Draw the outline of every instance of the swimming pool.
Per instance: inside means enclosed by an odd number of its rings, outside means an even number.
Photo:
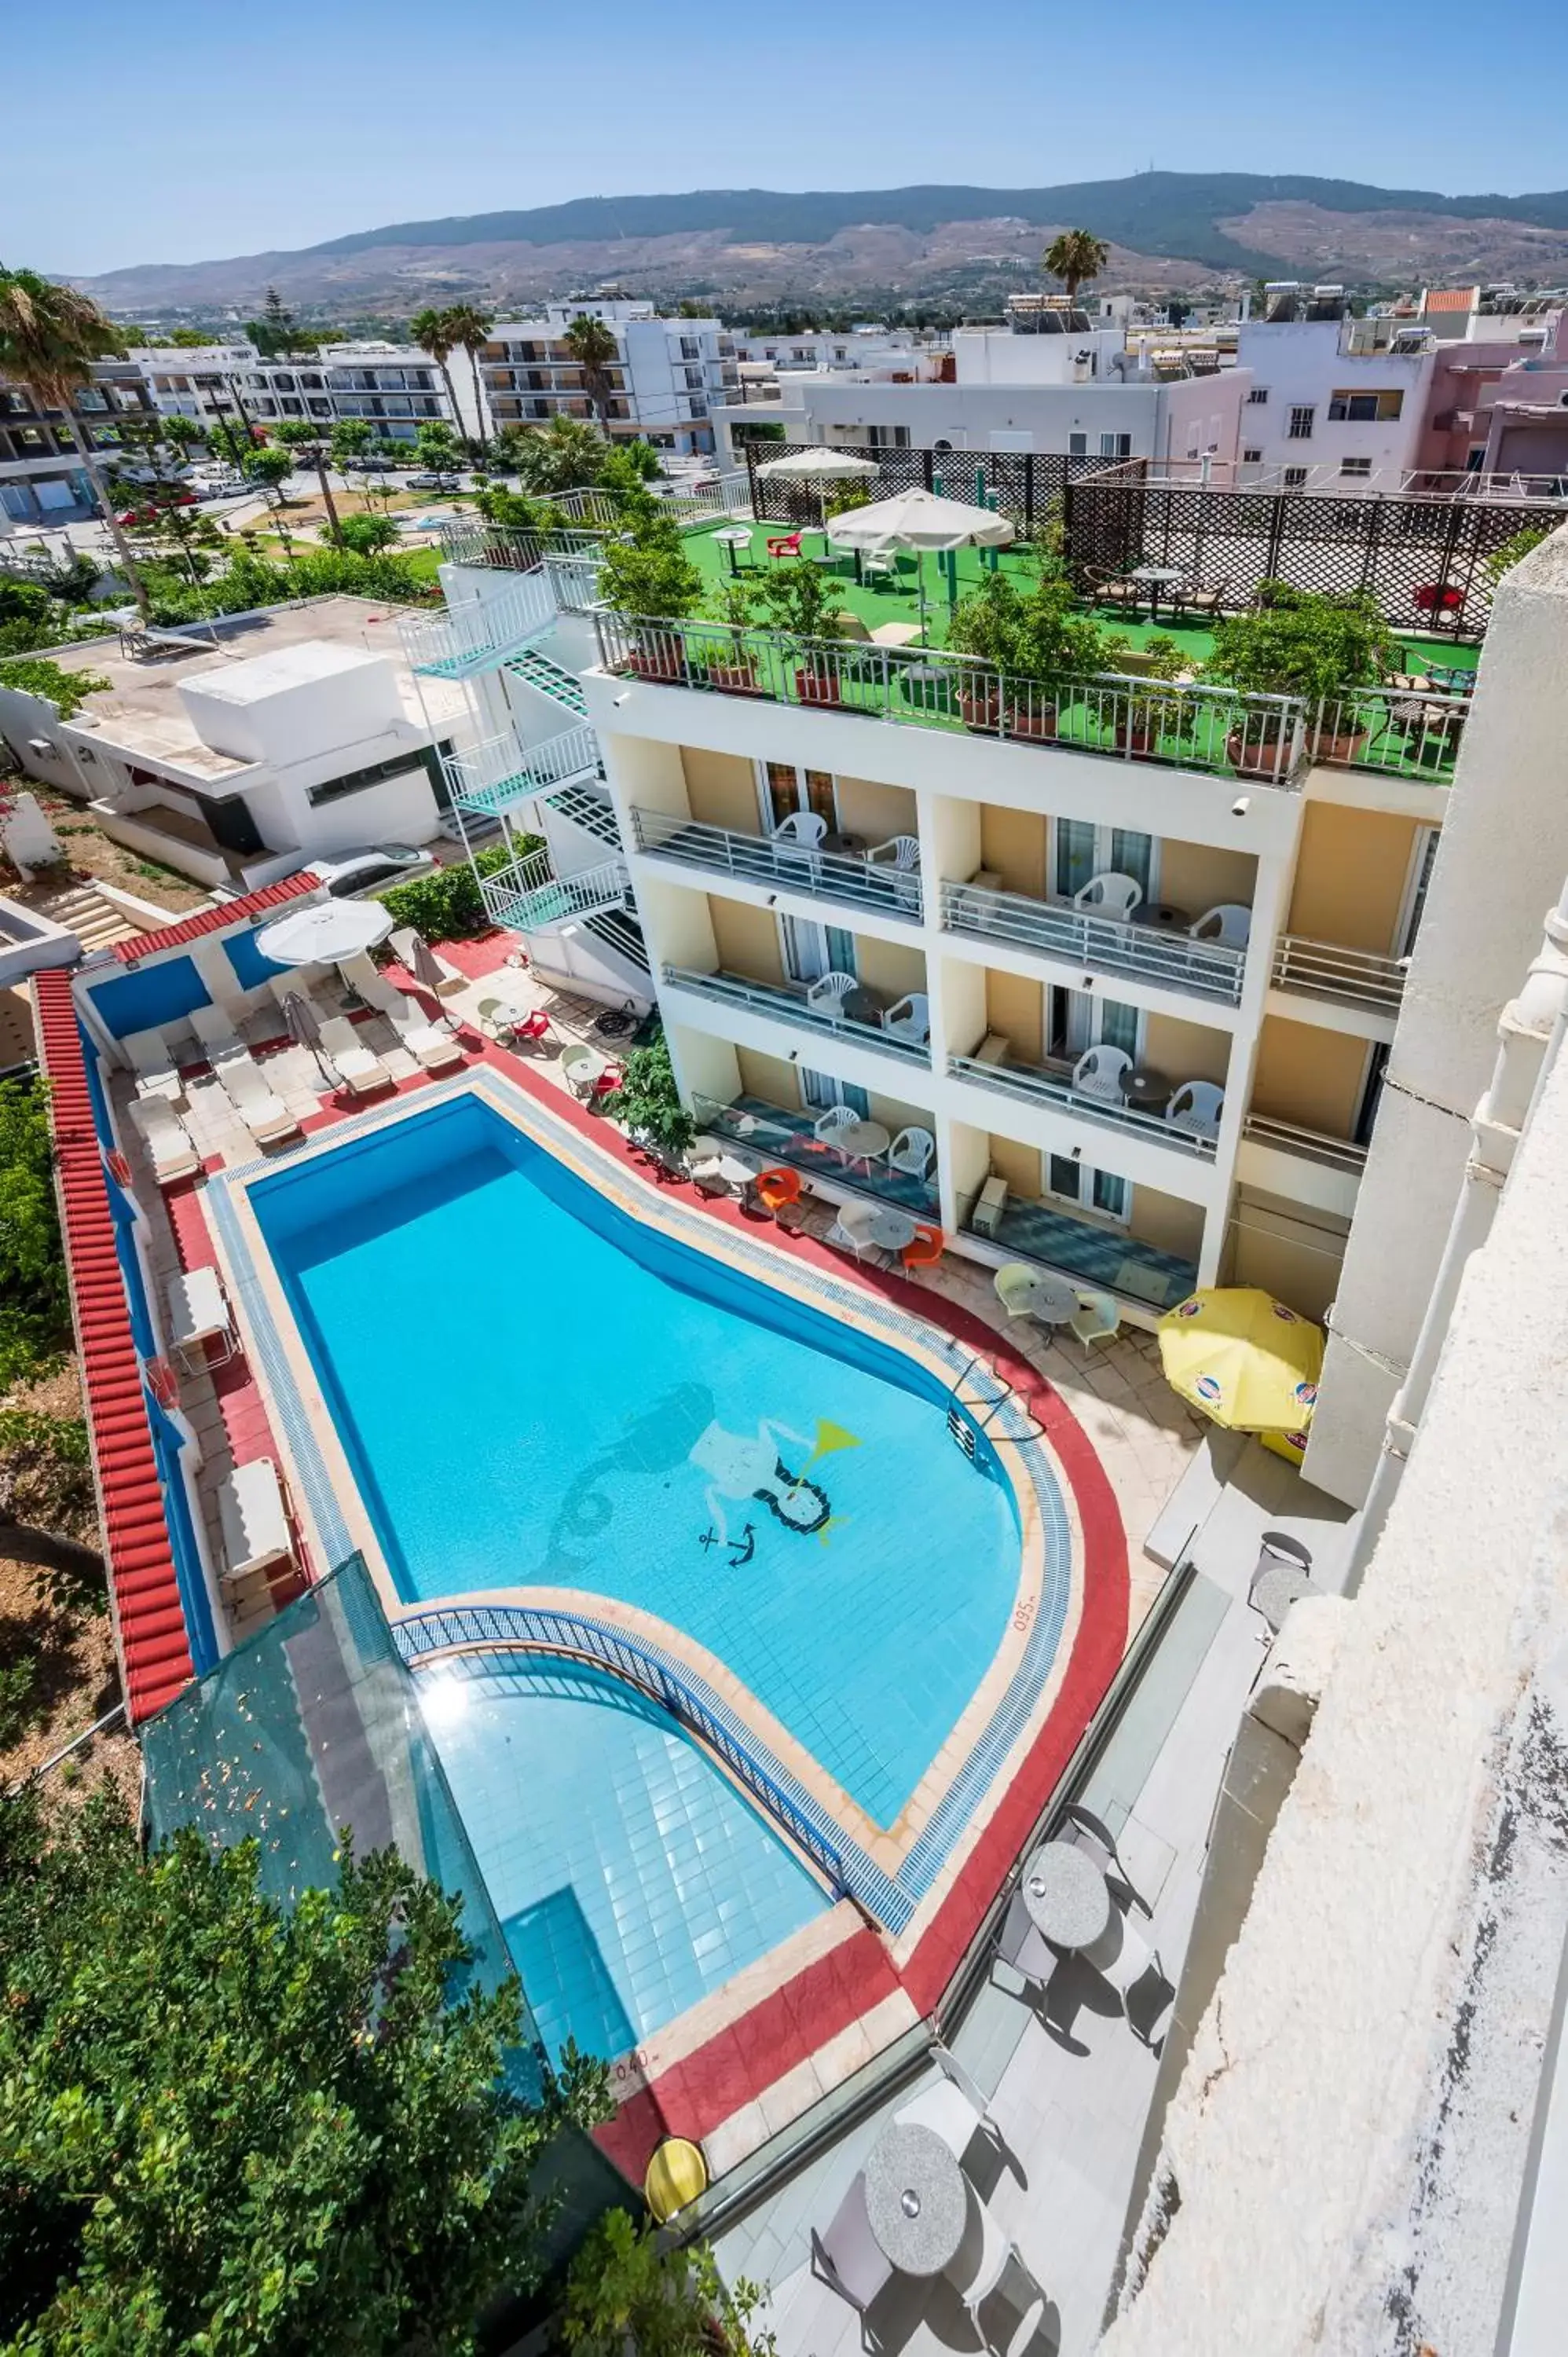
[[[1016,1502],[983,1442],[972,1463],[949,1435],[943,1383],[909,1354],[628,1213],[475,1092],[466,1091],[252,1181],[249,1200],[395,1587],[405,1602],[512,1587],[567,1589],[636,1606],[693,1639],[737,1678],[877,1824],[892,1825],[994,1662],[1016,1600],[1021,1551]]]

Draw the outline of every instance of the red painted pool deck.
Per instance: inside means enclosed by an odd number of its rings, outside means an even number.
[[[916,2016],[929,2016],[939,2001],[1115,1673],[1126,1641],[1130,1588],[1125,1540],[1112,1486],[1087,1436],[1054,1388],[987,1323],[899,1273],[850,1265],[814,1237],[774,1230],[771,1242],[938,1326],[994,1364],[1043,1427],[1073,1494],[1084,1540],[1085,1605],[1056,1706],[918,1943],[901,1969],[870,1925],[832,1946],[703,2044],[672,2062],[623,2103],[598,2139],[631,2179],[639,2181],[653,2148],[666,2134],[703,2139],[765,2099],[854,2024],[901,1992]],[[663,1176],[608,1120],[579,1104],[514,1052],[464,1030],[468,1063],[488,1062],[649,1184],[669,1189],[704,1216],[740,1229],[758,1224],[735,1200],[703,1199],[691,1184]],[[153,1672],[138,1674],[136,1717],[166,1702],[192,1673],[181,1629],[168,1627],[167,1597],[174,1584],[166,1539],[152,1586],[118,1595],[124,1633],[126,1609],[144,1594],[157,1599],[136,1621],[139,1643],[161,1644]],[[262,1395],[242,1356],[209,1370],[236,1463],[265,1455],[282,1462]],[[216,1258],[195,1181],[164,1192],[182,1265],[194,1267]],[[477,979],[500,968],[512,943],[502,934],[442,946],[441,955]],[[393,1094],[370,1099],[328,1098],[303,1127],[314,1135]],[[111,1458],[117,1501],[136,1467],[134,1430]],[[138,1538],[146,1543],[146,1470],[135,1494]],[[116,1267],[113,1278],[137,1393],[141,1390]],[[437,1077],[422,1071],[396,1083],[395,1094],[412,1094]],[[96,1139],[90,1151],[105,1222],[109,1214]],[[435,1003],[395,967],[393,976],[431,1009]],[[143,1416],[140,1434],[148,1469],[152,1456]],[[79,1242],[67,1223],[74,1275]],[[50,998],[70,991],[62,976]],[[103,1309],[102,1275],[93,1300]]]

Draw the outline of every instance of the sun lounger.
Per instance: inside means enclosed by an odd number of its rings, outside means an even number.
[[[248,1055],[225,1060],[218,1067],[217,1077],[236,1113],[258,1144],[297,1134],[299,1123],[269,1086],[259,1066]]]
[[[235,1339],[229,1305],[216,1270],[209,1265],[179,1273],[170,1280],[166,1289],[167,1317],[166,1340],[168,1354],[196,1367],[209,1362],[208,1342],[219,1344],[218,1362],[224,1362],[234,1353]]]
[[[224,1557],[223,1577],[235,1582],[269,1566],[293,1558],[293,1544],[283,1486],[273,1460],[262,1458],[237,1467],[220,1482],[217,1495]]]
[[[184,1093],[177,1069],[159,1029],[152,1028],[125,1036],[120,1042],[136,1076],[136,1091],[138,1097],[159,1097],[173,1103]]]
[[[417,1004],[400,992],[391,991],[383,1008],[403,1045],[426,1070],[449,1069],[464,1063],[464,1049],[451,1029],[444,1023],[433,1023]]]
[[[234,1019],[225,1008],[215,1004],[191,1010],[188,1019],[209,1060],[215,1067],[227,1058],[249,1054],[240,1039]]]
[[[332,1017],[319,1025],[321,1048],[344,1083],[354,1093],[367,1093],[392,1084],[392,1076],[382,1060],[362,1046],[347,1017]]]
[[[392,931],[388,945],[403,965],[417,978],[421,978],[421,965],[416,963],[416,958],[427,963],[437,978],[430,984],[442,996],[462,991],[468,986],[468,978],[421,937],[413,927]]]
[[[184,1124],[162,1097],[138,1099],[128,1107],[130,1117],[141,1136],[152,1162],[156,1180],[161,1187],[199,1171],[202,1164]]]
[[[391,1014],[395,1006],[407,1004],[403,993],[380,972],[368,953],[361,952],[338,962],[338,971],[345,985],[365,1005]]]

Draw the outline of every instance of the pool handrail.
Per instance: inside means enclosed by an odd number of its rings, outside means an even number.
[[[655,1701],[677,1721],[701,1738],[826,1878],[835,1897],[854,1899],[842,1854],[709,1708],[696,1691],[627,1631],[590,1618],[543,1607],[467,1603],[427,1608],[392,1624],[404,1660],[413,1668],[435,1652],[498,1650],[575,1658],[607,1669]],[[470,1624],[477,1621],[493,1624],[477,1634]]]

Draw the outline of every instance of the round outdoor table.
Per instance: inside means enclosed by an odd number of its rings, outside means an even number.
[[[1190,922],[1188,912],[1171,904],[1160,902],[1144,902],[1132,911],[1130,921],[1133,924],[1146,927],[1186,930]]]
[[[1026,1314],[1039,1323],[1049,1326],[1067,1324],[1078,1308],[1077,1291],[1063,1280],[1043,1273],[1031,1281]]]
[[[882,1124],[868,1119],[860,1119],[833,1132],[831,1141],[847,1159],[868,1163],[885,1154],[891,1144],[891,1135]]]
[[[853,833],[839,831],[831,831],[824,835],[820,847],[825,852],[849,856],[862,856],[866,847],[864,838]]]
[[[1163,1112],[1169,1102],[1173,1092],[1173,1084],[1165,1075],[1152,1069],[1136,1069],[1122,1072],[1120,1086],[1123,1102],[1132,1109],[1155,1113]]]
[[[1026,1909],[1037,1930],[1056,1946],[1076,1951],[1091,1945],[1108,1930],[1112,1904],[1103,1874],[1085,1851],[1069,1843],[1051,1840],[1036,1851],[1026,1866],[1021,1884]]]
[[[725,545],[732,576],[739,577],[738,550],[743,547],[750,548],[751,533],[748,527],[732,526],[714,533],[712,536],[715,542]]]
[[[910,1215],[895,1207],[879,1209],[866,1224],[865,1234],[872,1244],[891,1252],[900,1252],[915,1240],[918,1224]]]
[[[1301,1597],[1315,1592],[1316,1584],[1302,1567],[1293,1565],[1281,1564],[1273,1566],[1259,1575],[1251,1590],[1251,1601],[1273,1631],[1278,1631],[1291,1605]]]
[[[961,2248],[968,2211],[967,2187],[956,2157],[931,2129],[919,2125],[892,2126],[882,2133],[866,2161],[864,2173],[865,2207],[872,2233],[882,2252],[900,2273],[916,2277],[934,2277],[949,2267]]]

